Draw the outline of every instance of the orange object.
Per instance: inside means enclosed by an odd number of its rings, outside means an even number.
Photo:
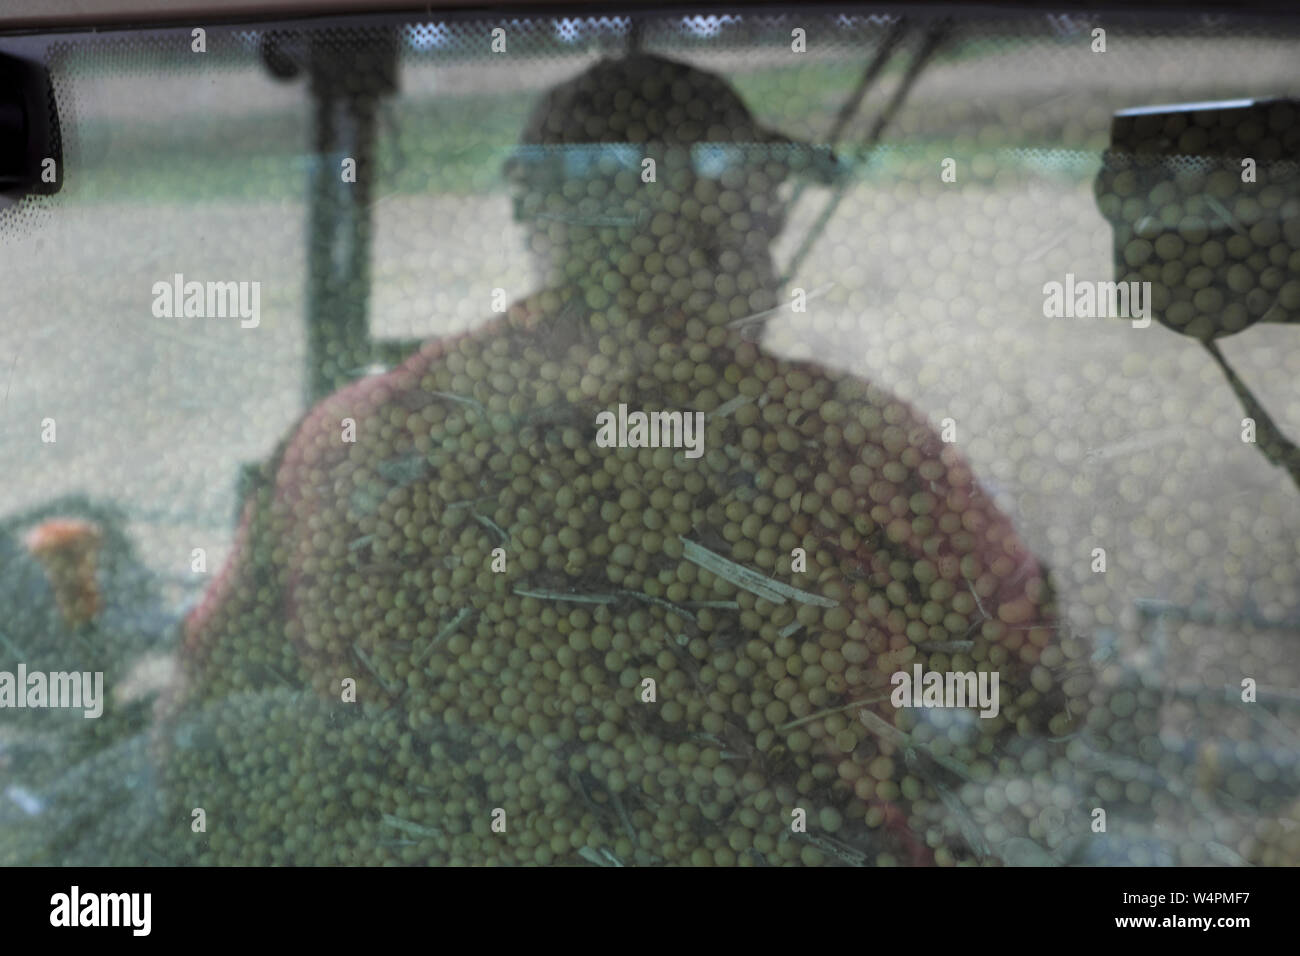
[[[31,554],[42,566],[53,591],[61,614],[70,627],[80,627],[92,621],[102,609],[102,599],[98,582],[98,560],[103,538],[102,529],[93,522],[80,519],[53,518],[42,522],[28,531],[24,537],[24,543]]]

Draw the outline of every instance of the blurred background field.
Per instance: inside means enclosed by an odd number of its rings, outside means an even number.
[[[1207,357],[1163,329],[1131,330],[1124,323],[1043,319],[1041,285],[1065,274],[1110,278],[1110,231],[1092,199],[1092,185],[1113,110],[1142,103],[1297,92],[1289,41],[1142,38],[1140,60],[1120,36],[1104,56],[1080,46],[971,42],[965,56],[940,57],[922,77],[874,155],[861,158],[852,187],[791,285],[828,290],[810,310],[818,339],[795,334],[802,319],[783,317],[772,330],[773,341],[817,350],[816,359],[863,373],[914,401],[936,421],[951,414],[980,473],[1025,511],[1034,543],[1083,542],[1117,501],[1089,492],[1094,470],[1118,447],[1155,480],[1211,480],[1233,489],[1226,501],[1243,503],[1282,480],[1256,454],[1228,443],[1240,425],[1234,400]],[[58,491],[94,490],[130,504],[151,557],[203,535],[217,548],[230,531],[235,462],[260,459],[300,412],[309,104],[305,83],[278,84],[249,57],[210,70],[120,71],[101,53],[66,79],[75,110],[74,153],[55,221],[5,247],[4,408],[1,427],[12,442],[49,414],[61,423],[60,446],[6,457],[3,494],[10,509],[28,506]],[[533,276],[498,172],[537,93],[591,60],[440,66],[433,58],[408,54],[399,95],[382,109],[370,327],[377,338],[421,338],[454,332],[488,319],[491,288],[523,295]],[[695,55],[696,62],[726,74],[769,126],[817,140],[856,81],[868,51],[836,46],[833,55],[756,68],[743,57]],[[252,277],[262,281],[263,325],[253,331],[219,320],[157,320],[149,314],[151,284],[176,272],[192,277]],[[1259,325],[1225,346],[1282,425],[1298,425],[1291,388],[1300,358],[1287,329]],[[1014,451],[1033,438],[1034,468],[1060,471],[1082,493],[1069,494],[1016,481]],[[814,189],[803,196],[777,250],[788,259],[828,198]],[[1188,460],[1222,460],[1232,477],[1139,464],[1180,448]],[[844,137],[847,157],[898,76],[886,75]],[[1280,612],[1300,597],[1264,577],[1262,598]],[[939,160],[958,161],[958,184],[939,184]]]

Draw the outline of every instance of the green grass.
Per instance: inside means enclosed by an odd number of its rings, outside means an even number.
[[[164,124],[111,124],[101,120],[86,120],[78,130],[88,162],[69,171],[69,185],[84,200],[197,201],[220,199],[292,200],[304,196],[311,161],[309,116],[289,112],[233,119],[181,118]],[[468,193],[489,191],[498,184],[500,166],[524,120],[522,102],[516,97],[478,97],[470,99],[404,102],[380,115],[377,193]]]
[[[111,124],[91,117],[78,130],[86,163],[69,168],[70,194],[84,201],[147,201],[170,202],[225,200],[291,201],[305,198],[311,153],[310,115],[304,110],[235,118],[179,117],[160,123]],[[381,110],[375,195],[482,194],[500,189],[500,166],[510,152],[532,106],[531,98],[510,93],[387,102]],[[767,126],[819,143],[861,74],[860,64],[811,63],[807,66],[764,69],[734,75],[734,85]],[[986,142],[988,130],[930,129],[890,148],[862,173],[869,179],[889,175],[910,155],[968,154],[971,138]],[[1043,137],[1025,133],[1000,128],[998,148],[1041,146]],[[869,95],[851,137],[839,147],[842,154],[851,156],[864,121],[880,107]]]

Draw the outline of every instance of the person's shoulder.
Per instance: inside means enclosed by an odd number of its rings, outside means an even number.
[[[343,387],[320,400],[306,412],[279,448],[273,468],[283,483],[285,473],[309,464],[324,463],[331,458],[346,455],[349,443],[339,440],[348,430],[357,433],[378,421],[391,409],[415,409],[428,401],[430,374],[452,354],[479,349],[502,337],[532,334],[542,310],[534,299],[524,299],[512,305],[508,310],[466,331],[429,340],[398,365],[389,370],[360,379]]]
[[[765,351],[761,346],[756,346],[758,355],[774,363],[775,373],[784,377],[789,388],[811,389],[822,399],[817,409],[828,424],[839,424],[850,417],[856,418],[870,433],[880,432],[888,428],[901,429],[915,443],[921,440],[938,440],[938,432],[930,420],[913,402],[901,397],[890,389],[852,370],[814,359],[787,357]]]

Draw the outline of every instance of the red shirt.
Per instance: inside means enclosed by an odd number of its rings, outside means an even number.
[[[392,372],[358,381],[312,408],[274,462],[267,485],[247,502],[228,563],[185,624],[184,667],[189,693],[204,698],[275,680],[309,681],[323,694],[338,694],[341,676],[378,677],[367,692],[399,703],[406,688],[394,682],[393,657],[431,640],[429,632],[446,615],[427,585],[442,573],[450,532],[432,527],[399,532],[369,519],[387,507],[418,509],[422,487],[429,502],[454,496],[431,461],[462,477],[445,481],[470,492],[474,470],[447,462],[470,462],[472,447],[438,457],[440,430],[466,405],[505,401],[522,383],[510,380],[506,356],[551,355],[559,368],[596,369],[598,350],[572,351],[531,301],[469,335],[430,343]],[[1017,705],[1032,669],[1054,636],[1050,589],[1034,556],[980,487],[954,444],[946,443],[913,408],[872,385],[804,363],[778,360],[732,337],[705,350],[696,345],[694,393],[720,394],[703,364],[760,382],[762,413],[742,412],[729,441],[758,443],[757,462],[809,460],[816,479],[798,482],[789,527],[802,528],[808,556],[831,554],[837,569],[821,569],[822,583],[839,580],[840,605],[850,610],[843,640],[867,644],[872,657],[843,671],[845,689],[830,695],[832,703],[889,688],[889,674],[942,654],[986,657],[999,645],[1003,723],[1041,730],[1060,709],[1060,695]],[[641,407],[671,407],[669,386],[650,385],[678,367],[672,360],[691,355],[691,344],[676,338],[658,345],[642,343],[643,365],[588,374],[591,399],[574,418],[592,457],[585,473],[593,477],[604,467],[590,411],[606,407],[618,379]],[[266,642],[270,664],[232,675],[241,653],[221,645],[250,638]],[[494,542],[509,554],[508,587],[522,581],[515,530],[503,528],[510,541],[496,541],[484,525],[480,558]],[[375,533],[374,526],[404,542],[402,554],[372,552]],[[687,536],[719,552],[724,528],[690,528]],[[488,586],[481,568],[469,568],[459,579],[466,594]],[[395,602],[397,593],[420,606],[381,614],[380,594]],[[598,515],[583,528],[584,547],[605,532]],[[563,524],[556,513],[535,517],[544,535]],[[814,594],[825,589],[812,577],[788,582]],[[600,576],[604,557],[590,555],[584,574]],[[869,708],[892,723],[894,709],[886,700]],[[707,470],[722,461],[705,456],[692,466]],[[457,380],[480,396],[454,395]],[[355,443],[342,439],[349,420],[355,424]],[[800,401],[808,391],[818,392],[818,401]],[[754,680],[770,688],[761,668]],[[394,464],[384,473],[375,457]]]

